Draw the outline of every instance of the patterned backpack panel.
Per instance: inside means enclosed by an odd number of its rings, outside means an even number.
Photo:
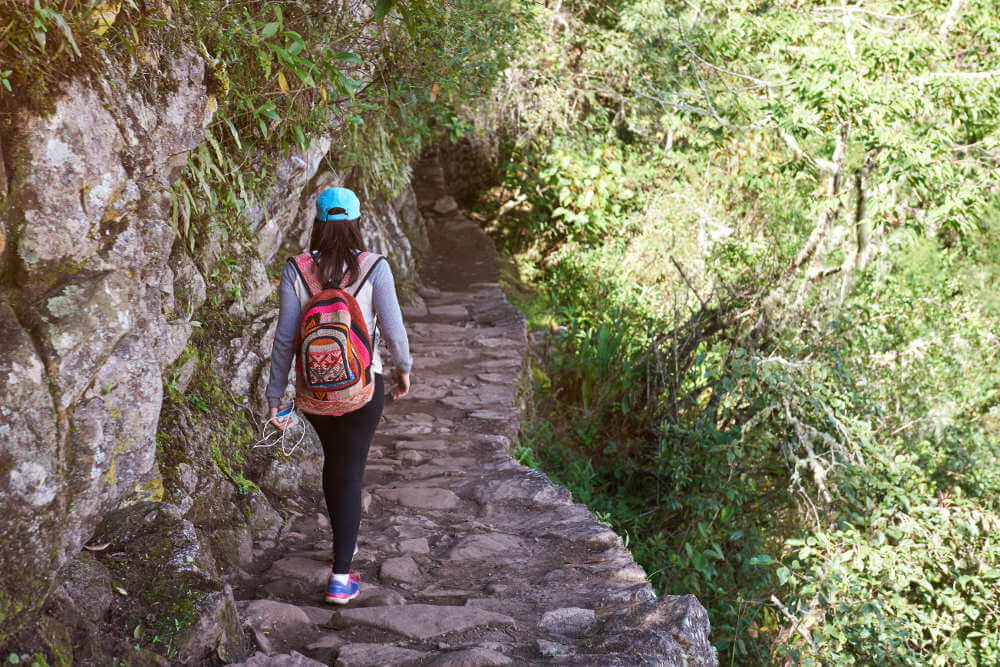
[[[306,253],[294,257],[294,262],[311,296],[302,309],[296,344],[296,402],[301,409],[311,414],[340,415],[359,409],[372,398],[374,391],[372,367],[373,342],[360,307],[354,296],[364,284],[380,256],[364,252],[359,258],[361,279],[346,286],[332,286],[325,289],[320,285],[312,257]],[[353,294],[349,288],[356,284]]]

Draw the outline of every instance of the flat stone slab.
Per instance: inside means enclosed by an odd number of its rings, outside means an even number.
[[[539,622],[539,627],[544,630],[563,635],[578,635],[587,632],[596,625],[596,616],[594,611],[590,609],[567,607],[545,612]]]
[[[260,629],[281,632],[295,631],[306,628],[313,624],[310,616],[302,609],[294,605],[273,600],[240,601],[237,606],[241,616],[248,624]]]
[[[471,494],[473,499],[482,504],[515,500],[543,506],[570,504],[572,500],[572,493],[564,487],[558,486],[545,479],[517,474],[503,479],[494,479],[476,485]]]
[[[433,208],[433,212],[443,215],[456,211],[459,207],[455,199],[450,195],[446,195],[439,198],[434,202]]]
[[[508,369],[512,372],[517,372],[522,365],[522,361],[519,359],[492,359],[478,362],[478,366],[488,369]]]
[[[473,411],[470,416],[477,419],[492,421],[498,421],[515,419],[519,416],[516,408],[509,409],[486,409]]]
[[[297,605],[309,618],[311,622],[317,625],[324,625],[328,624],[332,617],[334,610],[329,607],[322,607],[302,605]]]
[[[406,440],[396,441],[396,449],[400,451],[410,450],[433,451],[444,451],[447,447],[448,443],[444,440],[418,440],[410,441]]]
[[[398,581],[412,584],[419,583],[424,578],[417,564],[412,557],[406,555],[404,556],[386,559],[382,564],[379,575],[383,581]]]
[[[324,663],[309,658],[295,651],[285,654],[272,654],[270,655],[260,652],[243,662],[235,664],[233,667],[326,667]]]
[[[442,588],[439,584],[435,583],[420,591],[418,595],[425,597],[442,597],[463,598],[476,594],[472,591],[459,589]]]
[[[405,450],[400,453],[398,458],[403,464],[412,466],[421,464],[428,460],[428,455],[416,450]]]
[[[430,548],[427,539],[424,537],[402,540],[399,545],[399,549],[401,552],[408,553],[427,554],[430,552]]]
[[[476,459],[470,457],[448,456],[446,457],[435,457],[432,463],[427,463],[411,469],[406,473],[410,479],[424,479],[458,473],[463,473],[477,470],[482,464]]]
[[[403,424],[397,424],[381,428],[378,432],[382,435],[391,436],[416,436],[432,434],[436,430],[429,424],[415,424],[411,425]]]
[[[315,640],[308,645],[307,648],[312,651],[327,649],[337,649],[346,644],[346,641],[334,633],[328,633]]]
[[[356,643],[342,646],[339,651],[335,665],[339,667],[387,667],[397,665],[412,664],[426,654],[422,652],[389,645]]]
[[[460,606],[444,606],[424,604],[413,604],[397,607],[348,608],[339,613],[338,623],[357,623],[396,633],[411,639],[424,640],[441,635],[487,625],[514,625],[514,620],[508,616],[475,608]]]
[[[276,561],[268,571],[268,576],[274,579],[293,579],[317,586],[326,585],[330,572],[330,565],[329,558],[325,561],[315,559],[310,557],[290,556]]]
[[[351,603],[352,607],[369,607],[400,606],[406,603],[405,598],[397,591],[390,588],[383,587],[370,582],[362,581],[359,594]],[[333,609],[330,609],[332,617]]]
[[[445,653],[434,658],[428,662],[424,663],[427,667],[482,667],[503,666],[515,664],[512,660],[502,653],[481,647],[476,647],[467,649]]]
[[[449,394],[451,390],[448,386],[438,387],[418,384],[410,390],[408,397],[409,399],[436,400],[443,398]]]
[[[459,305],[443,305],[439,306],[432,306],[428,308],[430,315],[436,317],[460,319],[467,318],[469,314],[467,306]]]
[[[484,560],[502,556],[506,559],[521,559],[517,556],[526,556],[526,542],[518,537],[502,533],[488,533],[471,535],[463,539],[450,550],[448,558],[452,560]]]
[[[476,377],[480,381],[488,383],[510,383],[512,384],[517,382],[517,376],[512,374],[494,373],[480,373]],[[520,363],[516,365],[519,367]]]
[[[410,508],[429,510],[446,510],[455,508],[460,504],[460,500],[456,494],[449,490],[431,487],[414,487],[379,489],[378,494],[384,498]]]

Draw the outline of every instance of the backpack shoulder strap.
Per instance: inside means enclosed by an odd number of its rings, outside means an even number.
[[[375,253],[365,252],[359,257],[359,273],[361,279],[353,282],[351,286],[355,286],[352,295],[356,297],[370,277],[373,271],[380,261],[385,259],[383,256]]]
[[[311,296],[321,292],[322,288],[315,273],[313,259],[310,253],[306,252],[295,256],[290,260],[292,261]]]

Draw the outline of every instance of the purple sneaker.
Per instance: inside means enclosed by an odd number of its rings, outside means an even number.
[[[331,573],[328,583],[328,590],[325,598],[327,603],[340,604],[346,604],[351,600],[358,596],[360,589],[359,574],[352,570],[349,576],[348,584],[344,585],[336,581]]]

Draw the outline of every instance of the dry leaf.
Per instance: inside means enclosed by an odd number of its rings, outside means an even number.
[[[278,75],[278,83],[279,87],[283,93],[289,93],[289,87],[286,79],[282,71],[279,70]]]
[[[434,83],[430,92],[430,101],[432,104],[436,100],[439,90],[439,83]]]
[[[117,2],[101,2],[91,11],[91,21],[96,25],[91,31],[101,37],[113,24],[121,8],[121,1]]]
[[[324,86],[320,84],[319,88],[320,94],[323,101],[324,102],[328,101],[327,100],[327,93]]]

